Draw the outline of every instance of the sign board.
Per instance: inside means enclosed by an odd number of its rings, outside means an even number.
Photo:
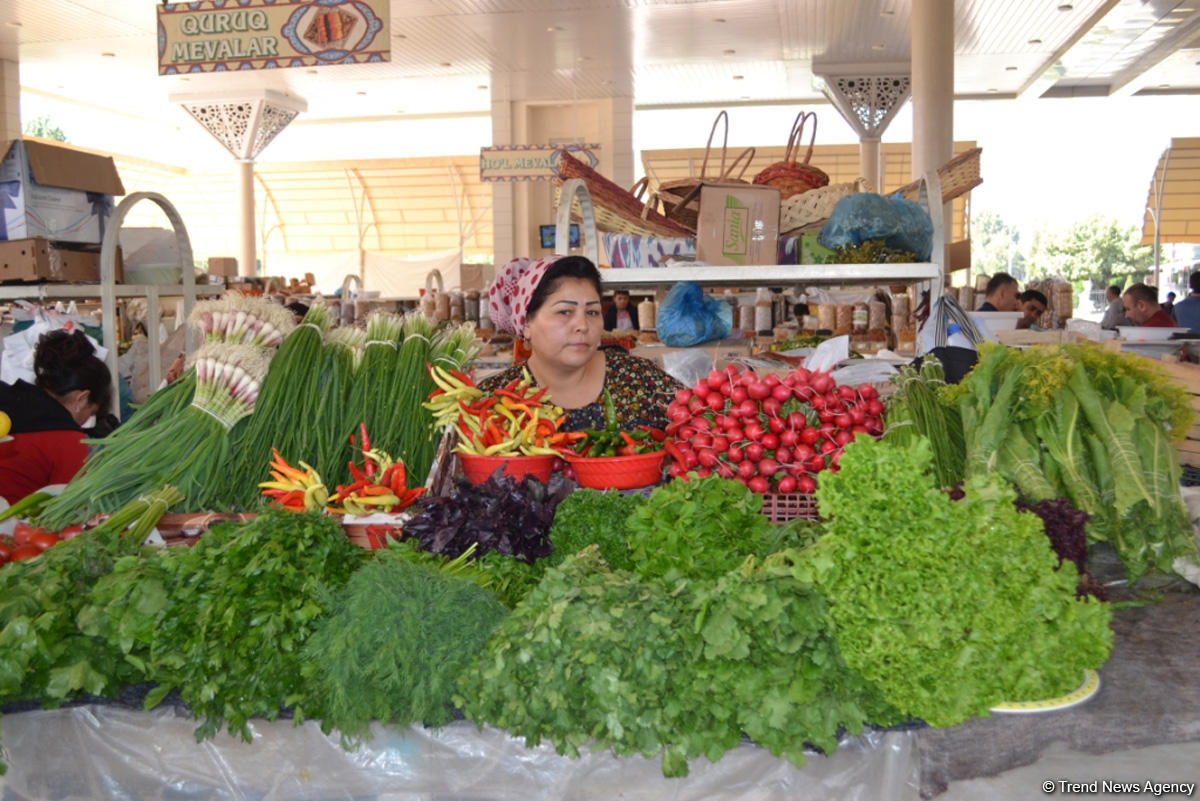
[[[558,151],[563,150],[571,151],[574,156],[593,168],[599,163],[595,153],[601,146],[597,143],[583,144],[541,145],[503,145],[481,148],[480,165],[480,179],[485,182],[502,181],[546,181],[557,177]]]
[[[390,61],[389,0],[243,0],[235,4],[219,0],[157,4],[158,73],[162,75],[256,69],[266,69]]]

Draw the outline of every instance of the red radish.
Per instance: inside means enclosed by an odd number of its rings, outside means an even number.
[[[762,411],[770,417],[776,417],[780,415],[781,411],[781,403],[773,398],[770,397],[762,401]]]
[[[711,447],[713,439],[709,433],[699,432],[692,438],[691,443],[693,447],[698,449]]]
[[[771,433],[764,433],[760,440],[763,447],[769,451],[775,450],[779,447],[780,441],[778,435]]]
[[[778,384],[771,390],[771,397],[781,403],[787,402],[792,397],[793,393],[791,387],[785,384]]]
[[[780,434],[787,430],[787,424],[782,418],[773,416],[768,419],[767,426],[770,431],[775,434]]]
[[[711,470],[708,468],[702,467],[696,470],[697,475],[701,478],[705,478],[711,475]]]
[[[735,469],[726,463],[722,462],[716,466],[716,473],[721,477],[727,479],[732,479],[735,475]]]
[[[718,434],[711,438],[711,447],[719,453],[726,453],[729,447],[729,442],[727,438]]]
[[[818,425],[818,430],[821,436],[827,438],[831,438],[837,427],[831,422],[825,422]]]
[[[711,425],[707,418],[698,415],[693,417],[691,424],[698,431],[710,431]]]
[[[866,413],[871,416],[878,417],[882,416],[885,407],[883,403],[875,397],[866,401],[865,408]]]
[[[834,419],[834,423],[838,428],[847,429],[851,428],[855,424],[850,414],[846,413],[842,413],[837,415]]]
[[[698,414],[707,409],[707,406],[703,399],[702,399],[697,396],[695,396],[689,401],[688,408],[693,415]]]
[[[690,425],[684,425],[679,428],[677,432],[677,440],[682,443],[690,440],[695,435],[696,431],[695,427]]]
[[[779,480],[776,488],[779,493],[788,494],[796,491],[797,483],[796,479],[789,475]]]
[[[815,446],[821,435],[817,427],[806,427],[800,430],[799,435],[800,440],[804,445]]]
[[[826,467],[826,460],[824,456],[820,454],[817,454],[810,458],[808,465],[810,472],[818,472]]]
[[[757,473],[757,468],[755,462],[745,461],[741,461],[737,466],[736,470],[739,477],[747,480],[754,477]]]
[[[858,394],[854,388],[847,385],[842,385],[837,387],[837,392],[841,398],[848,401],[857,400]]]
[[[761,441],[765,433],[765,431],[761,425],[755,421],[745,426],[744,430],[746,438],[756,442]]]
[[[865,400],[869,401],[878,398],[878,391],[874,385],[867,383],[862,383],[857,388],[857,393]]]
[[[702,447],[698,452],[697,456],[700,465],[707,468],[715,467],[719,461],[716,452],[710,448],[706,447]]]
[[[799,431],[807,425],[807,419],[803,413],[798,411],[792,411],[787,417],[787,424],[789,428]]]
[[[816,490],[817,485],[815,479],[807,475],[797,479],[797,489],[800,493],[811,494]]]
[[[752,441],[744,447],[745,457],[752,462],[757,462],[763,458],[765,450],[761,443]]]
[[[684,452],[685,460],[685,465],[689,470],[696,468],[699,464],[699,459],[694,451],[689,450]]]
[[[818,373],[813,376],[810,382],[814,390],[820,394],[824,394],[830,391],[834,386],[834,381],[827,373]]]
[[[838,449],[838,447],[834,440],[825,439],[820,443],[819,450],[821,454],[827,454]]]
[[[686,468],[677,462],[673,462],[669,465],[667,473],[670,478],[678,478],[686,474]]]
[[[746,390],[750,398],[756,400],[761,400],[766,398],[771,392],[768,386],[762,381],[754,381],[747,386]]]
[[[752,400],[747,399],[741,403],[739,407],[740,411],[740,416],[745,417],[756,417],[759,409],[758,405]]]
[[[812,458],[816,453],[815,449],[810,445],[801,443],[792,449],[793,460],[797,462],[806,462]]]
[[[735,404],[740,404],[749,399],[748,393],[745,388],[740,386],[734,386],[730,393],[730,400]]]
[[[818,394],[811,397],[808,401],[813,408],[818,411],[824,410],[827,405],[827,400],[825,396],[821,394]]]
[[[726,455],[731,462],[735,463],[739,463],[743,461],[745,457],[742,447],[736,445],[732,445],[726,450]]]
[[[707,376],[707,384],[710,389],[719,389],[720,387],[727,379],[724,373],[713,368]]]
[[[747,486],[754,492],[764,494],[768,492],[770,488],[768,481],[761,476],[756,476],[750,479]]]
[[[853,440],[853,434],[847,430],[841,430],[836,433],[834,441],[839,447],[843,447]]]
[[[715,391],[704,382],[699,382],[694,389],[694,395],[704,400],[705,400]]]
[[[740,426],[734,425],[726,428],[725,433],[728,439],[735,442],[744,440],[746,438],[743,430]]]
[[[687,404],[690,400],[693,393],[688,389],[684,388],[677,391],[675,395],[675,401],[682,404]]]
[[[725,365],[723,371],[730,379],[734,379],[739,375],[740,371],[737,365],[730,363]]]
[[[803,401],[811,398],[818,393],[808,384],[798,384],[793,391],[794,396],[798,399]]]
[[[680,406],[672,409],[668,408],[668,419],[672,422],[683,422],[689,419],[691,416],[687,409]]]
[[[715,391],[706,398],[707,405],[709,409],[715,412],[721,411],[725,408],[726,399],[723,395]]]
[[[797,382],[797,378],[794,372],[790,372],[784,376],[782,383],[790,388],[795,386]]]
[[[780,444],[789,448],[793,447],[799,443],[799,434],[796,430],[788,428],[779,433]]]
[[[774,458],[782,464],[787,464],[791,462],[792,458],[792,451],[786,447],[780,447],[775,451]]]
[[[818,413],[818,420],[823,424],[828,423],[832,423],[837,414],[832,410],[827,408],[825,409],[821,409]]]

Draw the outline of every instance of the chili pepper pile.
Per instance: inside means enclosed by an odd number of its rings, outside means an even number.
[[[356,446],[354,434],[350,434],[350,443],[361,451],[363,464],[361,468],[352,461],[347,464],[354,481],[350,484],[337,486],[337,491],[329,500],[333,503],[340,503],[342,508],[331,508],[331,511],[353,515],[362,515],[376,513],[393,513],[409,506],[424,492],[424,487],[406,490],[406,469],[402,460],[393,460],[389,454],[377,449],[372,449],[366,426],[360,425],[360,441]]]
[[[613,401],[606,386],[601,394],[605,415],[605,429],[589,429],[583,432],[583,437],[574,442],[574,450],[579,456],[600,457],[627,456],[654,452],[662,450],[666,434],[661,430],[645,425],[639,426],[632,432],[619,430]]]
[[[545,400],[546,388],[535,388],[527,370],[517,379],[487,395],[476,388],[470,378],[459,372],[432,365],[430,372],[437,387],[423,406],[433,412],[436,423],[441,427],[452,422],[460,438],[456,450],[461,453],[494,456],[519,455],[556,455],[586,435],[582,432],[563,432],[558,429],[566,418],[563,410]]]
[[[352,461],[347,464],[354,480],[351,484],[339,485],[336,492],[331,496],[316,470],[301,460],[299,468],[292,467],[272,448],[271,476],[274,480],[260,483],[262,494],[271,498],[274,505],[296,512],[326,511],[339,514],[362,515],[377,513],[393,513],[411,505],[424,492],[424,488],[406,489],[406,469],[402,460],[394,460],[384,451],[372,449],[365,425],[360,425],[360,442],[356,443],[354,434],[349,437],[351,445],[358,448],[362,455],[362,468]]]
[[[259,483],[259,487],[263,488],[262,495],[272,498],[272,504],[296,512],[319,511],[324,508],[329,497],[328,491],[316,470],[303,461],[299,462],[300,468],[293,467],[282,458],[277,449],[273,448],[270,474],[273,480]]]

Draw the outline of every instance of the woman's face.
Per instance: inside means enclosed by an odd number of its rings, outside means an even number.
[[[564,367],[580,367],[587,363],[598,348],[603,328],[600,298],[591,282],[577,278],[562,278],[535,313],[525,322],[525,338],[529,340],[532,352],[539,359]]]

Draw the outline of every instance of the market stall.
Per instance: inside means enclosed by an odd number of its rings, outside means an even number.
[[[909,797],[1029,760],[1070,720],[1103,732],[1103,748],[1197,739],[1186,710],[1171,727],[1116,727],[1140,681],[1178,683],[1176,652],[1132,649],[1154,620],[1193,616],[1198,551],[1175,445],[1193,428],[1193,397],[1152,361],[1086,341],[1023,349],[986,341],[942,289],[936,180],[917,247],[928,261],[895,263],[896,281],[927,284],[927,313],[892,302],[908,290],[843,303],[834,288],[856,275],[851,264],[826,264],[809,275],[830,290],[802,311],[756,295],[754,333],[787,342],[812,317],[824,343],[807,355],[767,349],[715,360],[684,383],[622,351],[573,342],[581,378],[593,359],[612,368],[583,403],[569,403],[575,380],[539,385],[534,369],[556,335],[532,305],[551,260],[513,262],[496,283],[511,295],[490,300],[497,323],[529,340],[531,353],[485,378],[471,373],[482,343],[473,324],[437,310],[371,311],[361,325],[344,324],[319,300],[299,319],[273,300],[234,294],[197,304],[190,322],[204,341],[183,373],[94,449],[78,475],[57,492],[32,493],[9,509],[15,546],[0,569],[0,745],[11,774],[0,782],[22,800],[191,794],[274,798],[381,797],[766,797],[807,791],[833,798]],[[851,349],[878,356],[902,329],[923,363],[892,365],[871,379],[856,379]],[[1122,618],[1110,597],[1164,577],[1183,600]],[[588,263],[561,291],[569,314],[598,305],[602,279]],[[684,286],[694,307],[725,323],[733,312],[722,296]],[[87,742],[88,765],[62,771],[48,742]],[[1031,745],[1002,760],[976,756],[991,736],[1021,737]],[[972,356],[957,383],[939,359],[950,336]],[[896,248],[880,240],[837,245],[845,256]],[[729,285],[737,268],[711,266],[693,274]],[[862,283],[887,282],[889,263],[858,271]],[[1073,707],[1072,711],[1004,718],[1015,709]],[[164,513],[188,521],[170,532]]]

